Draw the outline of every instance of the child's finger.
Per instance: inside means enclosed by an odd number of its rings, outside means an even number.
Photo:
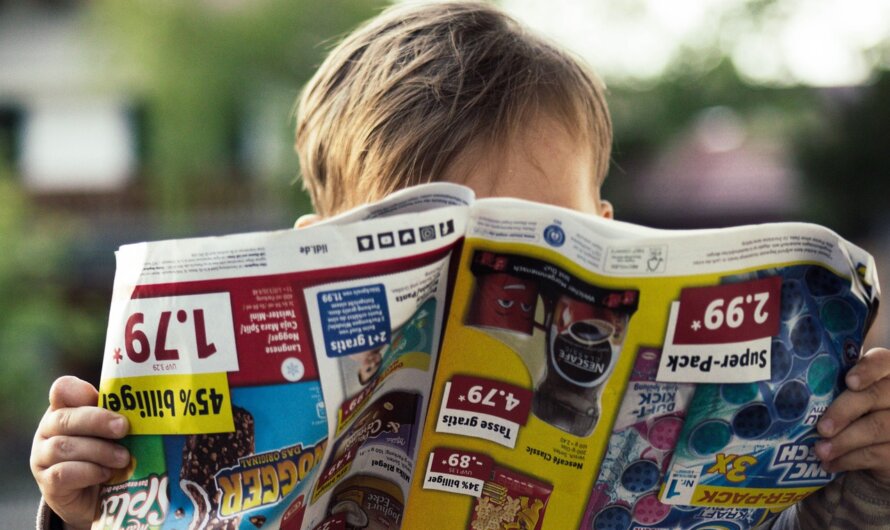
[[[883,348],[873,348],[864,354],[854,367],[850,369],[845,378],[848,388],[858,391],[863,390],[869,387],[875,382],[885,378],[890,378],[890,350]]]
[[[87,462],[110,468],[124,468],[129,464],[130,456],[126,448],[115,443],[100,439],[81,436],[55,436],[35,446],[32,456],[32,465],[42,469],[66,462]]]
[[[62,498],[89,487],[103,483],[110,478],[112,471],[105,467],[90,462],[75,461],[59,463],[40,472],[37,477],[43,495],[48,498]]]
[[[869,413],[838,432],[834,437],[817,442],[815,449],[817,456],[824,461],[834,461],[852,453],[865,452],[857,457],[858,459],[869,458],[868,464],[878,467],[885,467],[890,471],[890,454],[886,455],[887,459],[883,461],[874,459],[875,455],[872,448],[890,443],[890,410],[882,410]]]
[[[305,214],[300,216],[295,223],[294,228],[304,228],[314,224],[320,221],[322,217],[318,215],[313,213],[314,214]]]
[[[49,411],[44,415],[39,425],[37,435],[47,439],[55,436],[82,436],[113,439],[118,439],[126,435],[128,428],[127,419],[122,415],[97,407],[80,406],[73,408],[65,408]]]
[[[820,435],[826,438],[834,436],[859,418],[871,411],[890,409],[890,378],[884,378],[870,385],[861,391],[847,390],[841,393],[827,409],[817,424],[817,428]]]
[[[838,472],[860,470],[867,470],[878,480],[890,484],[890,443],[871,445],[857,449],[835,459],[823,463],[823,467],[830,472]]]
[[[98,392],[91,384],[78,378],[71,376],[63,376],[55,380],[50,389],[49,395],[50,409],[53,410],[70,407],[91,406],[97,405],[98,399]]]

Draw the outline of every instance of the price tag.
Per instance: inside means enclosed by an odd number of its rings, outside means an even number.
[[[326,468],[324,468],[315,484],[314,490],[314,494],[317,498],[322,495],[336,484],[340,480],[341,480],[350,469],[356,457],[359,447],[353,446],[348,448],[340,455],[328,463]]]
[[[526,424],[531,406],[532,394],[530,390],[499,381],[456,374],[445,386],[442,406],[440,410],[436,431],[475,437],[492,441],[511,448],[515,447],[519,427]]]
[[[673,382],[697,382],[736,383],[766,380],[770,379],[770,362],[771,340],[779,331],[781,278],[771,277],[763,279],[724,285],[682,289],[679,301],[672,304],[657,380]]]
[[[216,373],[239,370],[234,334],[230,297],[228,293],[207,294],[137,299],[130,300],[122,312],[112,315],[108,333],[106,357],[103,367],[102,378],[132,377],[165,374],[185,374]]]
[[[482,494],[484,483],[491,478],[491,471],[493,464],[493,459],[487,455],[450,448],[436,448],[430,454],[423,484],[423,489],[431,489],[473,496],[479,498]]]

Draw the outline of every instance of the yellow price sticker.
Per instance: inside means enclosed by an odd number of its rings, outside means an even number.
[[[226,373],[146,376],[108,379],[100,382],[100,405],[104,408],[120,413],[128,418],[130,425],[130,434],[197,434],[234,431],[231,404],[231,398]]]

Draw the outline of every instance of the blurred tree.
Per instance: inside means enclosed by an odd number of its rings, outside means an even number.
[[[36,218],[30,208],[28,199],[13,179],[5,160],[0,156],[0,239],[3,243],[3,250],[0,254],[0,352],[3,368],[0,372],[0,440],[3,444],[17,441],[14,435],[23,424],[35,426],[34,419],[40,417],[47,404],[47,391],[54,375],[46,369],[53,365],[67,324],[64,314],[60,273],[60,260],[64,251],[58,229]]]
[[[605,187],[605,195],[615,202],[624,219],[633,220],[639,216],[635,195],[637,170],[661,150],[670,146],[671,141],[690,126],[703,110],[713,107],[727,107],[743,118],[751,134],[779,143],[786,142],[812,127],[818,116],[818,93],[811,87],[797,85],[781,87],[753,85],[743,80],[731,62],[725,58],[706,68],[690,68],[680,65],[655,83],[646,86],[618,85],[611,88],[608,97],[614,125],[614,139],[613,162]]]
[[[798,139],[797,148],[799,163],[809,180],[813,197],[810,203],[810,215],[819,222],[830,226],[850,237],[866,237],[876,230],[886,229],[886,201],[890,194],[890,152],[886,146],[890,134],[890,70],[880,72],[873,84],[863,87],[827,90],[822,92],[820,123]]]
[[[99,27],[119,46],[121,64],[130,66],[122,71],[137,81],[131,85],[144,100],[148,188],[149,199],[160,211],[168,225],[184,225],[195,206],[231,200],[242,203],[256,187],[238,178],[239,153],[243,152],[245,124],[253,122],[259,106],[267,106],[266,115],[276,115],[274,136],[289,147],[292,143],[291,107],[301,85],[308,79],[326,51],[317,43],[346,32],[381,6],[381,0],[340,0],[331,3],[312,0],[209,0],[179,1],[137,0],[131,1],[103,0],[92,5]],[[289,176],[279,180],[278,188],[255,199],[264,201],[300,198],[306,204],[301,192],[282,193],[297,170],[296,156],[289,150],[278,170]]]

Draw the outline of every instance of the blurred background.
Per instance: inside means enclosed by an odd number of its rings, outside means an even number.
[[[292,106],[300,88],[335,40],[387,4],[371,0],[0,0],[0,383],[0,453],[10,465],[0,467],[0,527],[30,528],[39,495],[28,470],[29,448],[53,378],[69,373],[97,383],[114,268],[114,249],[127,242],[288,227],[311,207],[298,182],[299,165],[292,149]],[[884,210],[890,187],[890,1],[886,0],[501,0],[503,8],[588,60],[607,82],[616,135],[612,169],[604,190],[621,219],[664,228],[710,227],[784,220],[810,221],[829,226],[871,252],[890,278],[890,216]],[[885,311],[871,332],[869,344],[890,344],[890,317]]]

